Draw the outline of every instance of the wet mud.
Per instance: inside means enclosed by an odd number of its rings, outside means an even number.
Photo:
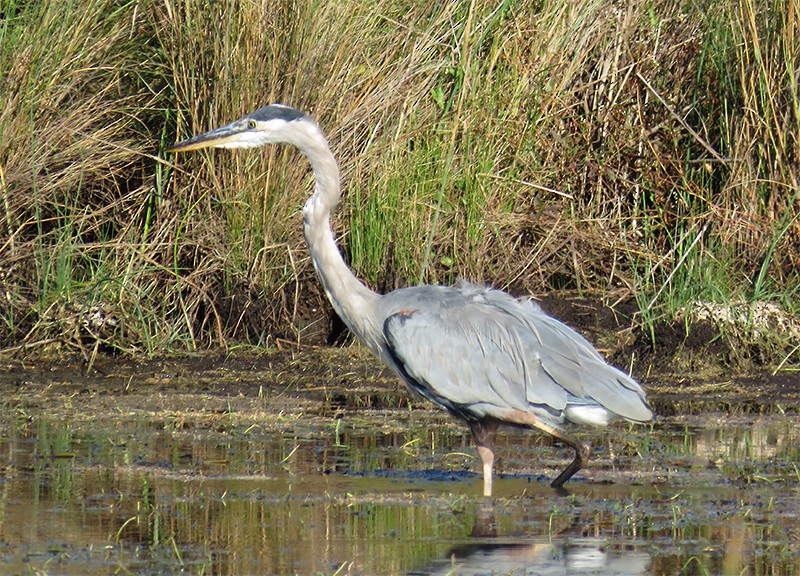
[[[659,419],[651,426],[618,425],[578,433],[595,447],[589,464],[558,494],[547,485],[571,457],[565,446],[535,432],[507,428],[500,437],[494,499],[483,499],[477,458],[467,429],[442,412],[414,398],[364,350],[354,347],[240,357],[203,355],[190,359],[130,363],[100,362],[92,366],[6,364],[0,378],[3,407],[0,428],[0,572],[12,574],[161,573],[224,574],[721,574],[800,573],[800,379],[794,374],[736,376],[695,381],[664,375],[644,380]]]

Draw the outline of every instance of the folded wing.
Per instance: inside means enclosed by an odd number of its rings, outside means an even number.
[[[589,342],[569,327],[544,313],[532,301],[519,301],[502,292],[467,285],[448,294],[407,294],[406,306],[385,318],[384,332],[391,356],[411,386],[424,396],[460,415],[478,419],[493,412],[493,408],[546,411],[556,418],[569,418],[568,406],[601,407],[616,416],[638,422],[649,421],[653,415],[640,386],[626,374],[608,364]]]

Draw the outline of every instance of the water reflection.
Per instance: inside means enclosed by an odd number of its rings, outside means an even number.
[[[410,571],[408,576],[424,576],[447,575],[472,576],[494,574],[535,574],[541,576],[550,576],[574,574],[612,574],[620,576],[637,576],[649,573],[651,558],[648,553],[634,547],[634,543],[611,542],[598,538],[579,538],[571,539],[557,537],[510,540],[471,541],[456,546],[447,552],[446,557],[431,563],[423,569]]]
[[[541,574],[794,573],[800,570],[800,506],[797,417],[743,420],[723,419],[666,423],[654,429],[609,430],[610,455],[599,454],[590,473],[572,483],[569,497],[555,494],[536,468],[551,459],[557,467],[564,450],[537,437],[510,432],[501,439],[501,476],[493,506],[483,501],[468,436],[445,419],[431,420],[424,412],[392,416],[413,419],[387,430],[366,410],[325,430],[293,426],[279,433],[231,427],[220,429],[177,429],[160,420],[81,424],[51,418],[43,411],[28,419],[0,418],[0,572],[78,574],[106,572],[240,574]],[[615,482],[617,461],[622,469],[638,468],[625,481]]]

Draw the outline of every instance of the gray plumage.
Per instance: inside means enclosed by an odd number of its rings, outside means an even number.
[[[416,391],[470,421],[496,415],[496,408],[513,408],[517,410],[537,410],[556,424],[564,423],[568,406],[612,406],[616,416],[635,421],[647,421],[653,416],[644,399],[644,393],[635,381],[607,363],[583,337],[557,320],[547,315],[531,300],[519,301],[500,291],[465,284],[460,287],[424,286],[399,290],[386,295],[381,304],[389,311],[383,329],[391,359],[400,366]]]
[[[648,422],[654,417],[640,385],[623,372],[607,364],[591,344],[578,333],[543,312],[533,300],[518,300],[503,292],[466,283],[455,287],[417,286],[378,296],[357,280],[342,259],[329,224],[329,215],[341,199],[338,167],[325,138],[312,118],[293,108],[271,104],[227,125],[186,140],[167,149],[175,152],[210,147],[252,147],[272,143],[286,143],[298,147],[310,160],[316,181],[315,190],[304,206],[304,231],[312,261],[332,306],[351,330],[407,383],[411,391],[441,406],[471,426],[483,465],[484,495],[491,495],[495,432],[500,424],[534,427],[550,433],[575,448],[575,458],[551,485],[559,488],[588,460],[589,448],[566,433],[565,423],[604,425],[619,417],[634,422]]]

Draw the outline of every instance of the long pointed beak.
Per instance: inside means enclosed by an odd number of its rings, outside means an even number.
[[[240,141],[240,136],[242,132],[240,125],[233,123],[192,137],[167,147],[166,152],[182,152],[196,150],[211,147],[219,147],[226,144]]]

